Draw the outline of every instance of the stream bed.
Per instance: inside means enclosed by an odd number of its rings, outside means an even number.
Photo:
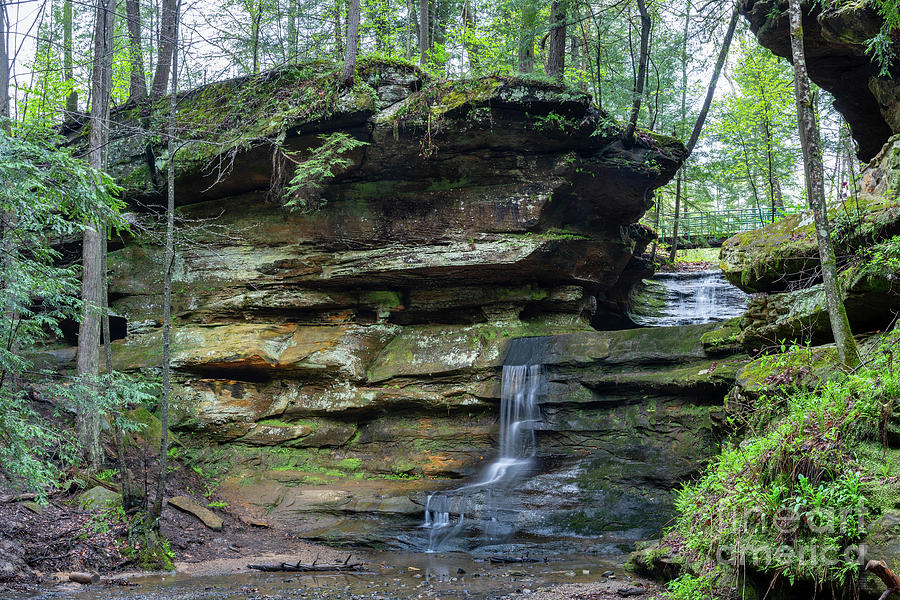
[[[390,600],[430,598],[481,600],[496,599],[511,595],[522,596],[555,584],[615,581],[628,582],[632,578],[623,570],[621,563],[585,556],[548,557],[546,562],[503,564],[492,564],[488,560],[461,553],[421,554],[392,552],[371,554],[368,571],[342,574],[265,573],[255,572],[210,576],[167,574],[128,578],[129,585],[107,584],[88,586],[68,584],[5,596],[11,599],[49,600],[60,598],[91,600],[262,600],[314,599],[343,600]]]

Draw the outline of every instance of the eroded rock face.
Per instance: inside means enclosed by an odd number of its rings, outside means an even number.
[[[428,491],[460,485],[453,478],[473,476],[491,460],[496,445],[500,366],[507,337],[469,349],[471,329],[443,325],[441,351],[455,359],[443,364],[429,361],[427,374],[419,357],[429,357],[438,345],[438,326],[408,327],[378,358],[368,374],[385,383],[368,391],[382,394],[383,408],[334,407],[327,418],[258,417],[255,427],[284,432],[278,447],[249,447],[248,437],[262,434],[259,428],[226,446],[230,474],[219,492],[233,506],[244,506],[254,517],[262,515],[302,535],[339,544],[386,543],[401,547],[424,547],[426,532],[418,528]],[[730,337],[731,324],[565,334],[537,339],[538,358],[548,376],[548,391],[541,405],[537,474],[508,500],[520,508],[519,527],[533,535],[553,537],[604,535],[611,548],[655,535],[671,516],[674,491],[718,451],[722,411],[721,401],[747,360],[746,355],[723,354],[721,340]],[[352,435],[328,442],[304,444],[300,427],[312,435],[339,422],[353,427]],[[181,420],[181,427],[203,420],[209,416],[198,414]],[[232,424],[251,423],[252,415],[234,415]],[[414,355],[407,350],[422,341]],[[471,401],[456,404],[471,393]]]
[[[808,70],[811,80],[834,95],[836,108],[846,119],[859,146],[859,158],[867,161],[875,156],[889,137],[900,132],[900,76],[895,65],[891,77],[879,77],[880,69],[866,53],[867,42],[879,32],[883,22],[875,10],[865,2],[848,2],[834,8],[822,8],[823,3],[803,1],[803,31]],[[780,0],[741,0],[740,9],[760,43],[778,56],[789,58],[791,54],[787,10],[787,2]],[[895,42],[895,48],[900,50],[900,42]]]
[[[335,88],[320,67],[284,71],[189,92],[180,103],[180,123],[206,123],[212,143],[189,143],[177,163],[177,193],[183,236],[174,264],[172,358],[177,380],[171,423],[181,439],[208,446],[209,460],[226,472],[221,492],[231,504],[280,522],[297,533],[341,543],[382,542],[421,513],[425,493],[476,473],[495,448],[501,369],[509,339],[550,335],[542,358],[551,374],[551,392],[543,408],[547,423],[540,433],[542,475],[521,493],[535,525],[574,535],[616,530],[626,540],[653,534],[669,516],[672,490],[716,450],[717,408],[737,369],[720,349],[707,351],[700,338],[716,327],[600,332],[592,330],[621,315],[632,283],[649,271],[639,257],[652,236],[635,222],[650,205],[653,190],[670,179],[684,155],[681,143],[644,134],[624,145],[618,129],[578,91],[502,78],[428,84],[413,67],[364,64],[360,84],[348,91]],[[116,369],[155,369],[161,360],[162,248],[147,235],[110,254],[112,307],[128,319],[129,335],[112,346]],[[279,179],[291,176],[290,165],[317,152],[324,135],[338,130],[364,142],[298,211],[284,208]],[[113,137],[114,167],[135,201],[159,202],[149,155],[160,152],[151,136],[128,137],[126,126]],[[125,109],[120,124],[147,119],[137,109]]]
[[[742,341],[754,347],[775,345],[781,340],[808,337],[818,343],[829,341],[831,333],[818,267],[819,259],[813,219],[810,211],[803,211],[758,230],[739,234],[726,241],[720,253],[720,265],[729,281],[748,292],[762,292],[751,299],[743,323]],[[893,136],[878,155],[865,169],[859,183],[859,193],[829,206],[829,219],[833,230],[832,237],[839,264],[839,279],[851,325],[856,333],[887,328],[900,304],[897,263],[891,258],[900,230],[900,136]]]

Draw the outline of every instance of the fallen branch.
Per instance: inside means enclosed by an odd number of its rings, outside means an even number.
[[[900,595],[900,578],[889,569],[884,561],[869,560],[864,569],[873,573],[881,579],[887,588],[878,600],[886,600],[890,595],[895,594]]]

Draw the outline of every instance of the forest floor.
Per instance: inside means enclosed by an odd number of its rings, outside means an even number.
[[[133,522],[118,509],[85,510],[79,506],[78,497],[81,491],[52,494],[43,506],[29,501],[16,501],[14,494],[0,486],[0,588],[21,584],[55,581],[54,574],[62,572],[96,572],[106,577],[139,570],[128,550],[129,530]],[[215,509],[215,513],[224,520],[222,531],[213,531],[193,516],[166,504],[162,512],[160,530],[170,547],[177,571],[189,574],[220,574],[233,572],[241,566],[244,570],[249,559],[279,555],[288,558],[329,562],[346,559],[348,552],[304,541],[274,527],[260,527],[244,520],[227,509]],[[210,501],[194,491],[203,488],[203,481],[190,470],[182,468],[169,474],[165,498],[181,495],[191,497],[201,506]]]

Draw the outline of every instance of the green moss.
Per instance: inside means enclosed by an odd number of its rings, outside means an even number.
[[[345,471],[355,471],[359,469],[362,465],[362,460],[358,458],[347,458],[341,460],[337,462],[337,466],[341,469]]]

